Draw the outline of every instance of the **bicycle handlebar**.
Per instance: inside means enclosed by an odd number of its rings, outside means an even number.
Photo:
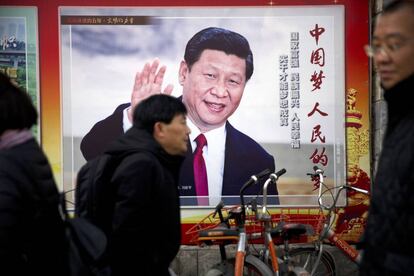
[[[287,172],[284,168],[275,173],[271,173],[271,169],[266,169],[262,171],[255,175],[252,175],[248,181],[242,186],[240,190],[241,211],[241,223],[244,224],[245,216],[244,192],[247,188],[256,183],[267,175],[269,175],[269,177],[265,184],[263,193],[264,199],[264,204],[266,204],[267,196],[267,187],[269,181],[276,182],[280,176]],[[213,216],[214,218],[218,213],[220,220],[220,222],[228,224],[228,218],[224,219],[221,209],[225,206],[224,205],[223,201],[220,201],[215,208]],[[255,208],[257,210],[257,203]]]
[[[359,188],[354,187],[349,185],[343,185],[347,188],[364,194],[369,195],[369,191]]]
[[[275,185],[277,181],[280,176],[286,173],[286,169],[284,168],[275,173],[270,174],[269,178],[266,181],[263,187],[263,202],[262,213],[265,214],[267,210],[267,191],[268,185],[271,183],[275,183]]]
[[[249,187],[254,184],[255,184],[261,179],[270,173],[271,173],[271,170],[267,168],[267,169],[264,170],[255,175],[252,175],[248,181],[244,184],[240,190],[240,199],[242,210],[242,218],[244,221],[245,217],[245,210],[244,195],[244,191]]]
[[[333,188],[338,188],[337,193],[336,191],[335,197],[331,192],[331,194],[333,198],[333,202],[331,206],[325,205],[323,203],[322,199],[322,195],[324,192],[322,192],[324,185],[324,174],[323,176],[324,171],[318,167],[314,165],[313,170],[316,172],[313,174],[307,174],[312,176],[313,177],[317,176],[319,181],[318,194],[318,204],[323,208],[327,210],[331,210],[331,209],[336,207],[336,203],[342,190],[347,189],[353,190],[364,194],[369,195],[369,191],[359,188],[357,188],[347,184],[339,186]],[[327,190],[324,191],[326,192]]]
[[[215,217],[217,213],[219,216],[220,222],[222,223],[224,222],[224,218],[222,213],[222,209],[224,206],[224,202],[221,200],[217,205],[215,208],[215,213],[214,211],[213,217]]]
[[[271,173],[271,171],[270,169],[266,169],[255,175],[252,175],[248,181],[244,184],[240,190],[240,195],[242,195],[247,188],[252,185],[257,183],[260,179],[267,175]]]

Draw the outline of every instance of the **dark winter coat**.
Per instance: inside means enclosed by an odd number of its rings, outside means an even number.
[[[412,270],[414,266],[414,252],[412,247],[414,234],[414,75],[384,93],[388,106],[388,123],[374,185],[364,239],[365,249],[361,271],[361,275],[396,275],[397,270],[406,267],[407,273],[412,275]]]
[[[0,150],[0,275],[44,275],[48,276],[65,275],[63,271],[67,271],[63,264],[65,249],[63,225],[58,210],[59,194],[48,162],[43,152],[33,138],[23,143],[7,149]]]
[[[179,200],[177,187],[179,171],[183,158],[167,154],[149,132],[133,127],[112,144],[106,152],[112,155],[123,155],[127,152],[134,152],[123,159],[113,175],[111,182],[116,188],[116,200],[114,213],[112,234],[109,238],[110,244],[110,252],[114,275],[168,275],[168,267],[178,252],[181,238]]]

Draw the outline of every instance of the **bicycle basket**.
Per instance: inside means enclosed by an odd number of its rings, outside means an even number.
[[[309,242],[313,241],[317,239],[320,233],[323,228],[324,223],[326,219],[325,214],[318,208],[281,208],[276,210],[276,213],[272,213],[272,221],[274,224],[285,223],[303,224],[310,227],[313,230],[312,233],[308,233],[298,239],[298,242]]]

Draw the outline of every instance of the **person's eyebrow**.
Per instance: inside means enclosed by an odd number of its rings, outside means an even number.
[[[382,40],[396,39],[400,39],[405,40],[406,38],[405,36],[400,33],[390,33],[392,34],[388,34],[384,37],[379,37],[374,35],[373,38],[373,40],[379,40],[384,39]]]

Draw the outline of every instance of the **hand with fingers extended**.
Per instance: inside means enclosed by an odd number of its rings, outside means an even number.
[[[157,58],[152,61],[152,63],[148,62],[145,64],[141,72],[136,72],[135,80],[131,96],[131,107],[128,111],[128,118],[132,123],[132,116],[135,106],[143,100],[147,98],[152,95],[161,93],[170,95],[173,90],[173,85],[169,84],[165,87],[163,91],[161,90],[166,70],[166,66],[164,65],[160,66],[160,62],[158,58]]]

